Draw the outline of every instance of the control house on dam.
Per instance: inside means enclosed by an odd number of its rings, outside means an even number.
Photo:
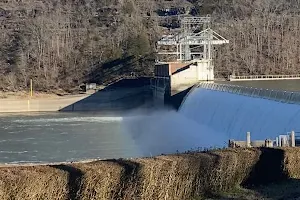
[[[211,17],[183,17],[180,21],[180,30],[177,34],[173,32],[168,35],[164,35],[157,43],[157,49],[158,59],[155,66],[154,77],[151,81],[151,86],[153,93],[154,100],[156,105],[172,103],[177,108],[178,108],[183,98],[194,85],[202,81],[214,81],[213,50],[214,45],[219,45],[228,43],[230,42],[210,28],[211,21]]]

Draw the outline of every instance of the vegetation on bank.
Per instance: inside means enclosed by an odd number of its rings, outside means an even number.
[[[245,194],[245,192],[260,194],[264,198],[272,198],[273,193],[266,192],[269,187],[262,186],[257,190],[257,186],[268,184],[279,181],[279,185],[270,185],[274,188],[290,184],[296,187],[300,175],[299,164],[299,156],[300,150],[296,147],[286,149],[231,149],[215,151],[168,155],[151,158],[145,158],[126,160],[108,160],[95,162],[40,166],[24,166],[0,167],[0,199],[7,199],[150,199],[170,199],[175,200],[213,198],[217,199]],[[283,197],[291,197],[296,194],[277,191],[276,195]],[[246,186],[251,189],[237,189],[242,186]]]
[[[294,74],[299,73],[300,52],[299,48],[300,42],[299,38],[300,30],[299,12],[300,2],[293,0],[248,0],[226,1],[194,0],[176,0],[170,1],[158,0],[130,0],[122,1],[118,0],[106,1],[63,1],[9,0],[0,3],[1,34],[0,39],[0,91],[13,91],[28,90],[29,80],[33,79],[35,88],[41,91],[46,91],[60,89],[68,90],[86,82],[104,83],[116,77],[134,72],[140,75],[151,75],[155,60],[155,43],[162,34],[166,33],[176,26],[172,20],[159,16],[162,10],[170,5],[177,6],[181,14],[188,13],[197,16],[211,15],[213,19],[213,28],[222,35],[229,39],[231,44],[216,48],[215,68],[217,77],[226,77],[230,74]]]

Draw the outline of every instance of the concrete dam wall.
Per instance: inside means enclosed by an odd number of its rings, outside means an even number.
[[[250,131],[252,139],[264,139],[269,138],[273,139],[281,134],[285,134],[291,130],[300,131],[300,125],[299,121],[300,113],[300,106],[296,104],[286,103],[273,100],[260,98],[259,96],[254,97],[225,92],[198,87],[193,89],[193,90],[186,98],[180,109],[180,113],[204,126],[208,127],[216,133],[220,134],[220,137],[229,139],[242,140],[246,138],[246,132]]]
[[[75,111],[122,111],[144,106],[145,104],[149,104],[149,99],[151,99],[151,90],[149,84],[149,80],[146,78],[140,78],[138,79],[124,79],[112,84],[101,90],[98,90],[91,94],[84,94],[60,96],[56,96],[49,98],[16,98],[0,99],[0,113],[13,112],[38,112],[61,111],[68,111],[66,112]]]

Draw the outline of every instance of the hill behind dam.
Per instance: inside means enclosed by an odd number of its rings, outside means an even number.
[[[231,74],[241,75],[270,74],[299,74],[299,16],[300,2],[293,0],[264,1],[258,0],[217,1],[199,0],[133,0],[123,1],[119,0],[107,1],[84,0],[82,1],[6,0],[0,2],[0,28],[2,32],[0,39],[0,91],[28,91],[31,78],[35,89],[47,92],[61,89],[71,92],[83,83],[94,82],[101,84],[106,83],[115,78],[133,73],[150,76],[153,74],[156,57],[156,42],[164,35],[177,34],[180,26],[179,16],[211,16],[213,29],[231,42],[216,48],[215,55],[215,77],[227,77]]]

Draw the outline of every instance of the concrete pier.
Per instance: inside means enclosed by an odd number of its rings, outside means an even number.
[[[269,139],[265,140],[265,147],[271,148],[275,145],[273,145],[273,141]]]
[[[295,133],[293,130],[290,135],[290,145],[291,147],[295,147],[296,146],[295,143]]]
[[[176,99],[176,105],[172,105],[178,109],[178,99],[182,100],[186,93],[195,85],[202,81],[206,81],[206,82],[214,80],[214,69],[210,60],[194,60],[189,62],[170,62],[156,63],[154,72],[154,76],[151,81],[151,87],[153,91],[153,98],[157,99],[163,103],[168,104],[173,104],[171,99]]]
[[[248,148],[251,147],[251,137],[250,132],[247,132],[246,139],[246,145]]]
[[[266,147],[270,148],[277,147],[295,147],[296,145],[296,140],[295,131],[290,131],[292,132],[286,135],[279,135],[275,140],[271,139],[259,140],[255,140],[251,141],[251,137],[250,132],[247,132],[246,137],[246,141],[239,141],[229,140],[229,145],[227,146],[231,148],[242,147],[246,148],[257,147]]]

